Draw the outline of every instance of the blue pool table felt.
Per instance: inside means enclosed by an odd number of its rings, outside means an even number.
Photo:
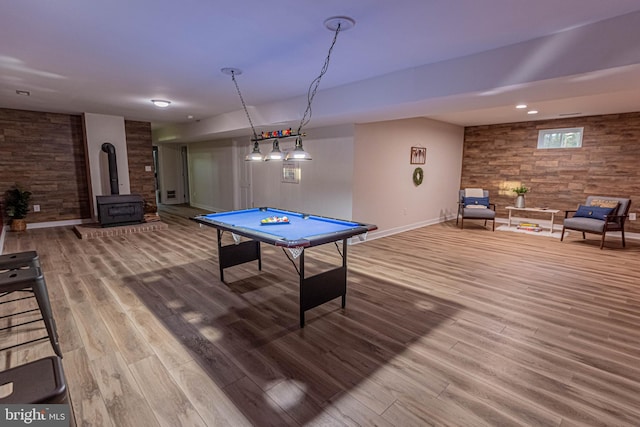
[[[236,227],[255,231],[264,234],[270,234],[286,240],[295,240],[306,239],[316,236],[349,230],[361,226],[359,223],[287,211],[270,208],[263,210],[258,208],[204,215],[201,217],[226,224],[231,227]],[[269,216],[287,216],[290,223],[272,223],[266,228],[260,221]]]

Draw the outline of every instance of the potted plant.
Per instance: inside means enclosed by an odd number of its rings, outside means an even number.
[[[6,192],[5,203],[5,210],[7,215],[11,220],[11,224],[10,226],[12,231],[22,231],[26,230],[26,223],[25,219],[29,210],[29,201],[32,193],[28,191],[24,191],[17,187],[14,187]]]
[[[517,194],[517,195],[515,203],[515,207],[518,208],[525,208],[525,199],[524,194],[528,192],[529,190],[525,185],[521,185],[519,186],[514,188],[511,190]]]

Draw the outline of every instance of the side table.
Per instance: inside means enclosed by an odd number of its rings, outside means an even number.
[[[554,228],[554,223],[555,215],[561,211],[556,209],[540,208],[536,207],[532,208],[520,208],[512,206],[507,206],[506,208],[509,213],[508,222],[508,226],[511,227],[512,217],[512,212],[515,211],[531,212],[544,213],[550,214],[551,216],[550,232],[553,234]]]

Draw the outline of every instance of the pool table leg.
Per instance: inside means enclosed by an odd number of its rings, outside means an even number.
[[[304,274],[304,256],[305,250],[304,252],[304,248],[300,256],[299,269],[299,299],[300,321],[300,328],[303,328],[305,323],[305,313],[306,309],[305,304],[305,290],[304,281],[305,283]]]
[[[240,243],[223,246],[221,241],[222,233],[219,228],[217,231],[218,243],[218,258],[220,274],[220,280],[224,283],[224,269],[230,267],[257,260],[259,270],[262,270],[260,243],[261,242],[252,240],[246,241]]]
[[[219,264],[220,279],[223,283],[224,281],[224,269],[223,264],[221,261],[222,246],[221,239],[221,231],[220,229],[216,229],[217,233],[217,240]]]
[[[347,262],[347,239],[343,239],[342,260],[342,265],[327,271],[305,278],[304,275],[304,250],[301,255],[299,267],[300,281],[300,328],[304,327],[305,321],[305,311],[309,310],[341,296],[343,309],[346,305]]]
[[[343,294],[342,295],[342,308],[344,309],[346,306],[346,292],[347,270],[347,239],[343,239],[343,248],[342,257],[343,261],[342,266],[344,275],[344,279],[343,279],[345,284],[344,287],[345,289]]]

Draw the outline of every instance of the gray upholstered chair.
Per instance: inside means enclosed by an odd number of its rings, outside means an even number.
[[[473,199],[465,198],[465,189],[459,191],[458,212],[456,220],[456,224],[457,226],[459,219],[461,223],[461,228],[464,228],[464,219],[484,220],[484,224],[486,227],[488,221],[492,221],[492,230],[495,230],[495,204],[489,202],[489,190],[483,190],[483,198],[487,200],[481,201],[480,202],[474,198]]]
[[[624,225],[630,208],[631,201],[629,198],[625,198],[602,196],[588,196],[584,204],[579,206],[577,210],[571,210],[565,211],[565,217],[561,237],[562,242],[566,230],[573,230],[581,232],[584,240],[586,238],[585,233],[591,233],[601,235],[601,239],[600,250],[604,245],[606,232],[617,231],[621,232],[622,246],[625,247]],[[569,216],[572,212],[573,216]]]

